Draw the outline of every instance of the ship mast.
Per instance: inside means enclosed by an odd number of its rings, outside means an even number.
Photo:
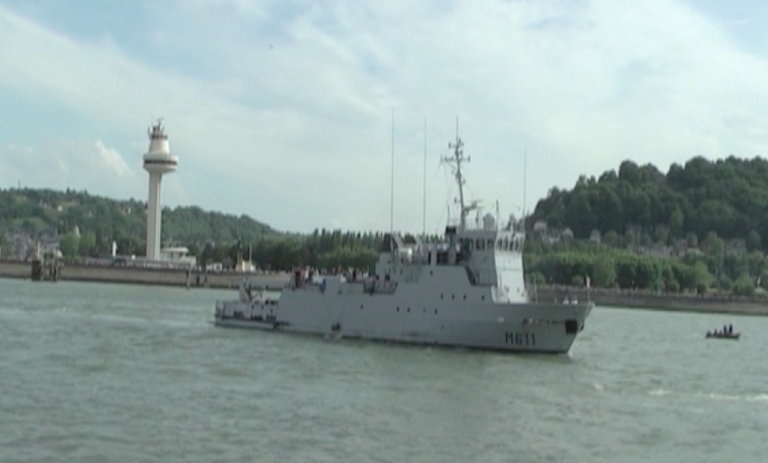
[[[444,157],[443,161],[451,165],[454,171],[454,175],[459,189],[460,217],[460,230],[463,231],[466,227],[466,216],[474,206],[469,207],[465,206],[463,188],[465,181],[462,171],[462,164],[465,160],[463,153],[463,143],[458,134],[458,119],[457,117],[456,126],[456,139],[454,143],[449,143],[449,149],[453,150],[452,155]],[[471,158],[467,157],[465,161],[469,162]]]

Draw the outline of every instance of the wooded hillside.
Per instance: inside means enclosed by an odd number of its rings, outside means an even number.
[[[768,161],[762,158],[740,159],[733,157],[712,162],[697,156],[683,165],[673,164],[665,175],[651,164],[640,166],[631,161],[624,161],[617,170],[606,171],[598,178],[581,176],[572,190],[552,188],[546,198],[539,201],[527,224],[531,227],[538,221],[545,221],[549,227],[570,228],[577,239],[588,238],[594,229],[604,234],[614,232],[622,236],[628,228],[639,227],[655,241],[668,242],[673,239],[683,239],[690,233],[703,240],[711,231],[725,239],[746,239],[751,233],[753,239],[768,236]],[[757,246],[762,249],[763,243],[759,242]]]
[[[77,227],[80,232],[92,234],[95,242],[94,254],[108,254],[111,242],[115,239],[126,254],[143,254],[146,226],[146,202],[134,199],[117,200],[72,190],[62,191],[43,189],[9,189],[0,191],[0,232],[22,232],[34,237],[54,231],[63,236]],[[199,248],[207,242],[221,243],[237,241],[239,235],[246,242],[255,240],[265,235],[274,235],[278,232],[246,215],[238,216],[202,210],[199,206],[166,208],[163,212],[162,242],[173,241]]]
[[[543,283],[582,285],[589,276],[594,286],[704,292],[712,288],[749,295],[756,286],[768,287],[768,265],[762,236],[768,236],[768,161],[758,158],[748,160],[732,157],[712,162],[697,156],[682,165],[672,165],[666,175],[652,165],[639,166],[629,160],[596,178],[580,177],[572,190],[552,189],[526,221],[532,232],[526,244],[526,272],[531,280]],[[163,212],[163,239],[187,246],[203,262],[234,262],[238,254],[251,255],[259,268],[287,270],[296,265],[369,268],[375,261],[382,234],[320,230],[308,235],[281,233],[251,218],[204,211],[197,207],[181,207]],[[82,191],[0,190],[0,231],[20,231],[36,236],[52,228],[59,233],[62,252],[69,258],[109,255],[110,240],[116,239],[121,253],[144,255],[145,202],[136,200],[119,201],[92,195]],[[572,240],[551,239],[553,229],[572,229]],[[664,248],[659,252],[648,252],[653,242]],[[600,244],[586,239],[600,231]],[[537,233],[537,227],[546,222],[547,233]],[[73,228],[78,227],[81,237],[73,238]],[[741,246],[729,246],[731,240],[741,241]]]

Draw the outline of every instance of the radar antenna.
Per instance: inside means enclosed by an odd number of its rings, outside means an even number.
[[[466,226],[466,218],[468,213],[477,207],[476,202],[469,206],[465,206],[463,188],[465,181],[462,171],[462,165],[464,161],[469,162],[471,157],[464,157],[463,150],[463,143],[458,134],[458,117],[456,123],[456,139],[454,143],[449,143],[448,147],[453,150],[452,155],[443,157],[442,161],[450,165],[453,171],[455,179],[458,185],[459,189],[460,221],[460,230],[465,230]]]

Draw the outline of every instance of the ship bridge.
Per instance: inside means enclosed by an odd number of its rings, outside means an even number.
[[[376,267],[376,277],[386,282],[416,282],[422,277],[424,269],[428,269],[432,273],[452,269],[462,269],[466,286],[490,288],[495,300],[504,301],[518,301],[527,300],[524,282],[523,261],[523,252],[525,236],[522,231],[513,228],[511,222],[504,228],[497,227],[495,221],[486,216],[484,227],[462,229],[453,225],[446,226],[444,239],[438,243],[426,243],[419,237],[407,234],[389,233],[384,235],[379,249],[380,257]]]
[[[478,201],[465,205],[463,190],[464,179],[461,168],[464,161],[462,140],[457,137],[456,142],[448,145],[453,148],[453,156],[442,159],[448,164],[452,165],[459,190],[460,217],[457,221],[446,226],[442,243],[426,243],[417,236],[389,233],[384,236],[380,248],[380,257],[376,267],[376,278],[382,278],[387,282],[416,282],[422,278],[427,267],[431,276],[438,272],[455,274],[457,269],[463,270],[461,280],[451,280],[467,286],[489,288],[494,300],[500,302],[527,302],[523,264],[524,230],[516,230],[512,217],[504,227],[498,227],[498,218],[489,213],[482,216]],[[477,215],[474,228],[468,224],[467,217],[470,211],[476,211]]]
[[[416,283],[423,278],[425,270],[430,276],[446,272],[460,271],[462,286],[485,287],[490,289],[495,300],[502,302],[527,300],[524,281],[523,260],[524,233],[510,229],[489,230],[479,229],[472,229],[457,233],[451,227],[447,227],[445,239],[438,243],[426,243],[415,236],[408,240],[408,235],[386,234],[381,243],[379,260],[376,265],[375,278],[382,282],[407,283]]]

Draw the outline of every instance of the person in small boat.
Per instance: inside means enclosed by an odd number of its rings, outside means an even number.
[[[733,334],[732,324],[729,324],[728,330],[729,334]]]

